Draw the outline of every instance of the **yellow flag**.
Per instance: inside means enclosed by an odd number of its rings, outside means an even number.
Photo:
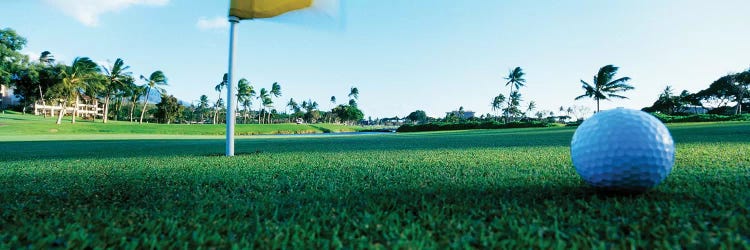
[[[310,7],[314,0],[231,0],[229,15],[231,16],[235,16],[241,19],[268,18],[273,17],[292,11]]]

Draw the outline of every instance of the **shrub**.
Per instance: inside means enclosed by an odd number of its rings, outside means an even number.
[[[705,114],[697,114],[684,116],[661,114],[663,113],[650,113],[658,119],[665,123],[671,123],[694,122],[709,122],[732,121],[750,121],[750,114],[732,115]]]

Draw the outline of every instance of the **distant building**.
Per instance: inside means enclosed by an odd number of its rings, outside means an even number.
[[[98,101],[98,99],[83,95],[78,98],[75,102],[69,104],[64,107],[65,114],[76,114],[83,118],[99,117],[103,117],[103,106]],[[54,116],[60,113],[63,107],[58,105],[42,105],[41,102],[37,102],[33,105],[34,115],[49,115]]]
[[[475,116],[475,112],[471,111],[463,111],[463,116],[460,115],[462,114],[458,111],[453,111],[449,112],[446,112],[446,116],[450,116],[452,114],[461,119],[467,119],[474,118]]]
[[[9,88],[4,85],[0,85],[0,108],[8,108],[19,104],[20,100],[19,98],[15,96],[14,90],[13,88]]]
[[[705,114],[710,110],[700,106],[692,105],[686,105],[681,108],[681,111],[686,113],[693,114]]]

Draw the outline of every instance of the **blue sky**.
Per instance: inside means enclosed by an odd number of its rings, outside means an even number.
[[[360,88],[360,107],[368,117],[404,116],[417,109],[425,110],[431,116],[440,116],[461,106],[479,113],[491,113],[489,102],[499,93],[509,94],[503,78],[512,67],[521,66],[526,73],[527,86],[521,89],[525,105],[533,99],[540,110],[557,110],[559,106],[579,105],[595,108],[594,100],[573,101],[582,92],[579,80],[589,81],[601,66],[612,64],[620,67],[619,76],[630,76],[635,90],[625,93],[630,99],[602,103],[602,109],[617,107],[640,108],[650,105],[668,84],[678,90],[699,91],[722,75],[750,68],[749,0],[694,1],[680,0],[478,1],[428,0],[343,0],[342,29],[292,23],[307,20],[244,21],[238,26],[237,75],[250,80],[255,88],[268,87],[274,82],[282,84],[283,96],[277,101],[279,109],[288,99],[317,101],[324,110],[332,107],[328,99],[334,94],[342,104],[351,85]],[[35,0],[23,1],[5,0],[0,3],[0,26],[13,28],[29,40],[25,53],[35,56],[48,49],[62,62],[69,62],[77,56],[86,56],[103,63],[122,57],[135,74],[147,75],[156,70],[163,70],[169,79],[168,93],[189,102],[204,94],[214,101],[219,95],[213,89],[227,68],[228,28],[222,24],[228,9],[228,1],[146,0]]]

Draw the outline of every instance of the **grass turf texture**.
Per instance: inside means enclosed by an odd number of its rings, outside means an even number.
[[[142,124],[111,120],[105,125],[101,120],[89,121],[78,118],[76,124],[70,124],[70,116],[65,117],[61,125],[55,124],[56,119],[30,115],[23,115],[9,112],[8,114],[0,114],[0,142],[4,136],[23,135],[38,135],[42,136],[57,135],[81,135],[104,134],[136,134],[159,135],[224,135],[226,131],[226,124],[195,124],[191,125],[185,124]],[[339,132],[356,132],[364,129],[360,127],[331,124],[297,124],[288,123],[284,124],[235,124],[235,135],[295,134],[305,134]]]
[[[0,248],[100,247],[133,248],[219,247],[296,248],[473,248],[633,248],[733,248],[750,248],[750,123],[703,123],[669,125],[677,144],[676,166],[666,181],[652,191],[634,196],[597,193],[580,180],[571,164],[568,147],[574,128],[508,129],[397,134],[351,137],[247,138],[236,141],[238,156],[231,158],[212,156],[223,154],[223,139],[180,139],[78,140],[0,142]]]

